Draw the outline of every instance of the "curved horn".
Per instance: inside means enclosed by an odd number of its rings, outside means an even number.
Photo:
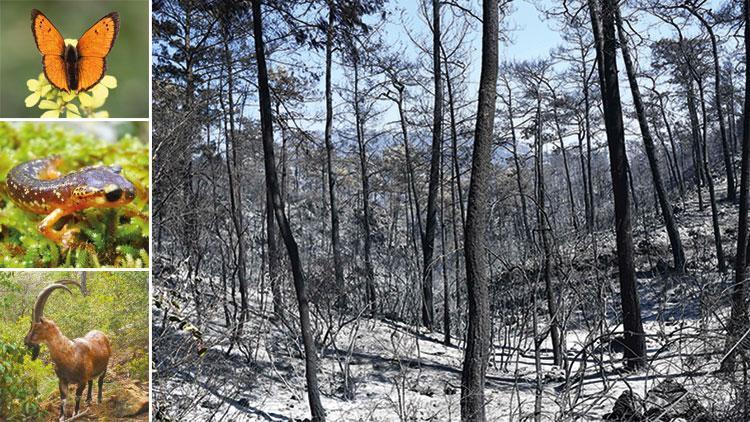
[[[78,281],[70,279],[62,279],[55,282],[56,284],[67,285],[73,285],[77,286],[79,290],[83,293],[83,288],[81,284]]]
[[[43,311],[46,304],[48,298],[53,291],[59,289],[63,289],[72,295],[72,291],[68,287],[63,284],[52,284],[47,287],[39,293],[34,307],[33,314],[33,321],[37,323],[40,322],[43,315]]]

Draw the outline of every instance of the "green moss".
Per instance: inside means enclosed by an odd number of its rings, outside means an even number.
[[[72,132],[63,125],[27,124],[16,127],[4,122],[0,122],[0,227],[0,267],[68,267],[89,268],[103,266],[134,267],[148,267],[149,223],[148,202],[149,180],[149,157],[147,143],[128,134],[113,143],[103,141],[93,136]],[[6,176],[10,169],[19,164],[29,160],[47,157],[52,155],[60,155],[64,161],[61,171],[65,173],[90,165],[118,165],[122,167],[122,174],[136,186],[138,193],[136,200],[127,206],[116,209],[89,209],[63,219],[69,228],[78,228],[80,243],[73,248],[65,249],[44,237],[38,230],[37,226],[44,216],[23,211],[8,198],[4,188]]]

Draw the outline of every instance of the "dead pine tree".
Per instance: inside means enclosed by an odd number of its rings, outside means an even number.
[[[652,176],[653,184],[672,250],[675,270],[679,273],[684,272],[685,262],[685,256],[679,232],[664,184],[661,173],[654,143],[646,116],[645,110],[636,76],[636,70],[630,52],[619,7],[615,4],[614,13],[616,20],[621,52],[626,69],[628,79],[644,146]]]
[[[260,105],[262,139],[266,177],[266,187],[271,194],[275,219],[287,250],[292,271],[299,311],[300,325],[305,355],[305,372],[309,405],[313,422],[324,422],[326,417],[321,401],[317,377],[318,359],[311,326],[307,289],[298,248],[286,214],[280,191],[274,156],[274,148],[271,97],[265,54],[265,47],[263,37],[263,30],[261,0],[252,0],[253,30],[257,68],[258,93]]]
[[[735,260],[735,270],[734,285],[731,298],[731,312],[726,343],[726,356],[721,365],[721,370],[725,372],[733,372],[735,365],[736,343],[748,327],[748,317],[746,301],[746,294],[748,253],[748,214],[750,207],[750,112],[750,67],[745,67],[745,88],[744,111],[742,119],[743,129],[741,147],[742,153],[740,174],[738,232],[737,243],[737,252]],[[745,0],[743,10],[745,44],[744,42],[745,58],[750,57],[750,0]]]
[[[631,222],[631,207],[628,186],[628,172],[626,166],[626,156],[623,120],[617,74],[615,24],[615,12],[613,0],[588,0],[588,3],[597,52],[597,58],[610,162],[610,168],[615,207],[616,246],[619,275],[621,303],[624,329],[624,355],[626,368],[632,370],[645,366],[646,348],[639,301],[634,260],[634,249]]]
[[[345,309],[348,303],[345,287],[339,235],[339,216],[336,198],[336,175],[333,164],[334,145],[332,140],[333,126],[333,97],[331,77],[335,25],[335,3],[329,0],[327,4],[328,8],[325,48],[325,108],[326,112],[324,137],[326,154],[326,164],[328,187],[331,224],[331,242],[333,258],[335,281],[337,292],[336,307]]]
[[[477,117],[476,123],[464,242],[465,263],[467,278],[468,321],[466,346],[462,371],[461,408],[461,421],[485,421],[485,399],[484,392],[486,371],[490,349],[490,308],[489,304],[488,271],[485,255],[485,232],[488,216],[487,193],[491,176],[491,161],[497,88],[498,58],[498,0],[484,0],[483,5],[482,36],[482,61],[480,75]]]
[[[440,0],[432,0],[433,64],[434,90],[434,101],[430,171],[428,186],[428,197],[425,226],[425,230],[422,240],[423,261],[422,288],[422,323],[429,330],[433,330],[434,320],[433,285],[433,259],[437,222],[437,201],[441,159],[443,114],[442,109],[443,97],[440,58],[440,38],[441,34],[440,21]]]
[[[736,201],[736,190],[734,172],[734,164],[732,154],[730,149],[722,102],[721,77],[720,63],[717,38],[713,27],[706,18],[711,12],[697,8],[693,3],[686,3],[677,6],[686,10],[698,20],[709,35],[713,63],[714,83],[715,89],[714,94],[717,117],[719,124],[722,153],[727,181],[727,200],[732,201]]]

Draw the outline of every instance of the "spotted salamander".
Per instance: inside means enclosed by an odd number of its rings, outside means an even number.
[[[55,224],[64,216],[89,208],[112,208],[122,206],[129,203],[135,198],[136,190],[133,184],[121,175],[121,168],[117,166],[91,166],[63,175],[57,169],[62,162],[61,157],[55,157],[33,160],[18,165],[11,169],[6,178],[6,189],[9,197],[20,208],[33,213],[47,215],[38,226],[41,233],[55,242],[67,247],[71,246],[77,229],[69,229],[65,226],[59,230],[54,229]]]

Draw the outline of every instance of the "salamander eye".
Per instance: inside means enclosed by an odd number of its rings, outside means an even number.
[[[114,185],[110,185],[104,188],[106,200],[110,202],[118,201],[122,197],[123,191],[119,186]]]

